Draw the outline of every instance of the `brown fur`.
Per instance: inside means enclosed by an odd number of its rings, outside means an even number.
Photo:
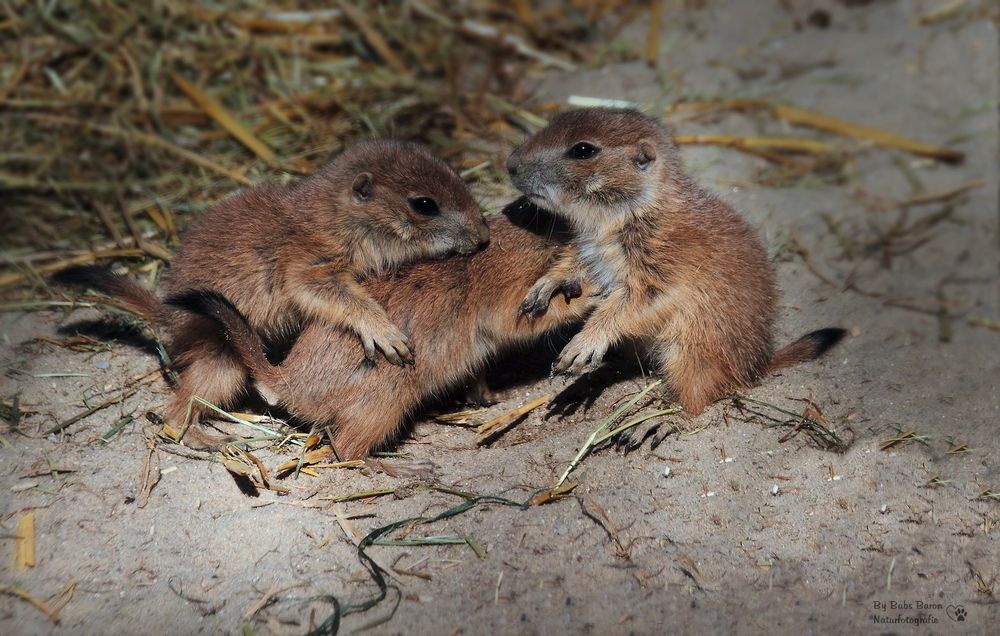
[[[578,291],[584,298],[553,302],[546,315],[534,321],[521,317],[512,309],[539,276],[548,270],[560,252],[560,243],[549,239],[551,220],[533,221],[523,215],[538,213],[534,209],[509,212],[517,224],[502,215],[491,219],[491,247],[474,255],[441,262],[423,262],[407,268],[387,279],[367,281],[364,286],[411,338],[417,358],[415,367],[371,366],[357,342],[325,323],[309,322],[280,366],[272,366],[262,354],[258,336],[226,300],[215,294],[186,293],[168,301],[221,322],[227,332],[227,338],[257,380],[275,393],[293,414],[306,421],[335,427],[334,445],[341,457],[359,458],[395,435],[408,414],[423,401],[469,379],[500,349],[532,341],[550,329],[585,317],[593,290],[586,286]]]
[[[294,335],[306,321],[322,322],[334,330],[349,330],[359,337],[367,358],[374,359],[376,348],[397,365],[413,361],[409,340],[358,281],[420,259],[472,253],[488,242],[489,230],[476,203],[456,172],[418,145],[392,141],[374,141],[356,145],[303,181],[291,186],[264,186],[243,191],[215,205],[189,227],[183,238],[182,247],[164,286],[168,294],[194,288],[217,289],[233,302],[265,340],[273,343]],[[193,395],[224,407],[241,393],[247,369],[221,339],[211,320],[163,306],[155,296],[132,281],[92,268],[75,268],[55,278],[67,283],[90,286],[111,296],[164,329],[181,372],[176,392],[163,417],[177,431],[183,425]],[[410,203],[419,196],[434,199],[440,212],[434,215],[419,214]],[[192,412],[196,419],[201,409],[196,405]]]
[[[586,109],[561,114],[512,153],[507,165],[515,185],[534,202],[567,219],[576,231],[575,252],[561,261],[535,284],[521,308],[532,316],[543,312],[554,289],[577,277],[589,280],[599,288],[602,299],[582,330],[562,351],[556,370],[577,373],[598,367],[607,349],[627,339],[644,343],[688,414],[694,416],[720,397],[757,381],[765,372],[813,357],[844,335],[838,330],[816,332],[775,355],[771,342],[777,296],[773,276],[765,251],[746,221],[725,203],[697,186],[683,171],[671,134],[656,120],[631,110]],[[598,151],[591,156],[578,146],[582,141]]]

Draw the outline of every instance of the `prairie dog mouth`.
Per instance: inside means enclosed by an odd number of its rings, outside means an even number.
[[[532,203],[540,206],[547,210],[554,212],[556,207],[555,204],[550,197],[546,194],[531,192],[526,192],[524,195],[525,199]]]

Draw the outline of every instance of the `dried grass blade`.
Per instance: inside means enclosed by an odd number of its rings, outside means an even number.
[[[977,326],[992,330],[1000,331],[1000,321],[973,316],[967,319],[967,323],[974,326]]]
[[[961,162],[965,156],[963,152],[928,144],[880,129],[839,119],[817,112],[785,104],[778,104],[770,106],[776,116],[792,124],[802,125],[869,142],[882,146],[890,147],[952,163]]]
[[[551,400],[551,395],[546,394],[535,399],[518,408],[497,417],[481,425],[477,430],[479,437],[476,444],[482,444],[492,437],[495,432],[512,423],[533,410],[545,404]]]
[[[475,415],[479,415],[487,410],[482,407],[446,413],[436,414],[432,416],[435,421],[440,423],[461,426],[467,426],[471,427],[476,425],[470,423],[470,418]]]
[[[953,187],[939,192],[923,194],[899,201],[895,204],[900,207],[907,207],[949,200],[966,192],[983,186],[986,183],[982,177],[977,177]]]
[[[365,499],[393,494],[396,490],[392,488],[384,488],[346,494],[342,495],[326,496],[320,497],[320,499],[336,502],[343,502],[361,499]]]
[[[343,13],[358,29],[365,40],[394,72],[402,76],[409,77],[411,73],[403,61],[395,53],[379,32],[370,24],[363,12],[345,0],[339,0],[337,4]]]
[[[937,159],[942,161],[956,163],[964,159],[965,153],[955,150],[929,144],[899,135],[877,128],[840,119],[815,111],[787,104],[778,104],[756,99],[725,100],[690,102],[677,102],[666,109],[670,113],[703,113],[721,110],[746,110],[761,109],[768,110],[775,116],[791,124],[809,127],[840,135]]]
[[[137,143],[161,148],[189,162],[211,171],[227,177],[244,186],[252,186],[252,182],[243,175],[224,167],[212,160],[204,157],[170,142],[156,135],[128,129],[84,122],[68,117],[44,115],[26,115],[25,118],[37,121],[48,122],[59,125],[82,126],[89,130],[115,137],[128,139]]]
[[[329,446],[325,446],[317,449],[307,451],[299,458],[291,459],[278,466],[275,470],[276,475],[282,476],[302,466],[308,466],[318,464],[333,456],[333,449]]]
[[[534,31],[536,19],[531,4],[528,0],[512,0],[513,9],[522,23],[527,27],[529,31]]]
[[[953,0],[952,2],[948,2],[935,7],[920,16],[917,21],[921,25],[926,26],[953,17],[961,11],[966,3],[966,0]]]
[[[17,597],[29,603],[45,614],[50,621],[58,624],[59,620],[58,611],[52,609],[45,602],[40,599],[17,587],[5,585],[0,585],[0,593],[2,593]]]
[[[143,249],[126,248],[124,249],[111,249],[83,254],[67,259],[44,265],[32,267],[33,272],[40,276],[51,273],[72,265],[92,263],[105,258],[117,258],[141,256],[146,253]],[[21,272],[12,272],[0,276],[0,288],[21,282],[30,278],[29,274]]]
[[[574,482],[569,482],[558,486],[546,489],[534,495],[527,503],[528,506],[535,506],[542,505],[556,501],[565,497],[576,488],[577,484]]]
[[[576,70],[576,65],[570,62],[548,54],[528,45],[522,38],[510,33],[501,33],[496,27],[471,20],[464,20],[460,26],[460,32],[468,37],[495,42],[510,48],[518,55],[536,60],[544,66],[548,66],[571,72]]]
[[[258,139],[244,126],[219,102],[190,83],[178,74],[171,72],[171,77],[174,82],[193,102],[214,120],[261,159],[271,166],[275,166],[278,162],[275,154],[271,149]]]
[[[821,140],[806,138],[790,137],[741,136],[717,134],[695,134],[691,135],[676,135],[675,142],[682,145],[697,144],[706,144],[732,147],[752,152],[757,151],[773,151],[812,154],[823,154],[832,152],[836,150],[834,146]]]
[[[658,64],[660,47],[660,39],[662,28],[663,0],[653,0],[650,2],[649,19],[645,56],[648,65],[655,68]]]
[[[15,554],[15,565],[18,570],[24,570],[36,566],[35,543],[35,533],[34,512],[30,511],[21,516],[18,522],[16,535]]]

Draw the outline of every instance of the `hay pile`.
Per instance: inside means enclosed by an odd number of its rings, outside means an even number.
[[[41,276],[70,263],[117,260],[136,265],[167,261],[185,223],[214,200],[240,186],[309,173],[355,139],[389,135],[426,143],[482,187],[502,183],[505,150],[541,121],[523,106],[531,97],[526,79],[534,69],[597,63],[608,49],[583,45],[588,41],[605,41],[645,9],[646,3],[615,0],[579,0],[538,8],[532,3],[485,0],[450,3],[443,0],[207,3],[181,0],[135,3],[122,0],[40,1],[9,3],[0,23],[0,129],[4,142],[0,174],[0,220],[4,225],[0,294],[46,295]]]

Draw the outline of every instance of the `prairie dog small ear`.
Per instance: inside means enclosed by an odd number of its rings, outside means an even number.
[[[369,198],[372,190],[373,176],[370,172],[362,172],[356,176],[352,184],[352,189],[355,197],[359,200],[365,200]]]
[[[639,141],[637,148],[637,155],[635,159],[636,166],[641,170],[647,169],[650,164],[655,161],[657,156],[656,149],[653,143],[645,139]]]

